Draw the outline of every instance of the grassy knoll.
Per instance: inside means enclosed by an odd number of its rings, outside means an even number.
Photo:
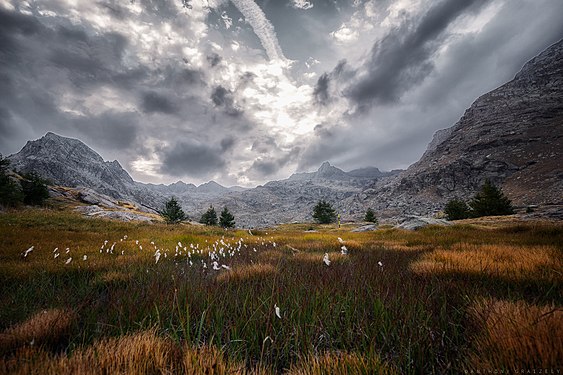
[[[0,373],[210,373],[373,374],[460,373],[467,371],[538,369],[561,369],[563,358],[563,316],[562,279],[563,225],[546,223],[504,223],[500,226],[466,223],[449,227],[430,227],[411,232],[389,228],[365,233],[351,233],[349,227],[314,226],[316,232],[306,231],[311,225],[285,225],[274,229],[248,232],[187,225],[136,224],[84,218],[78,215],[51,210],[27,210],[0,214]],[[346,246],[348,254],[341,254],[341,246]],[[323,262],[327,252],[330,265]]]

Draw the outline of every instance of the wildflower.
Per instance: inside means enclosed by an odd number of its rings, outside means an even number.
[[[324,257],[323,258],[323,262],[328,266],[330,265],[331,261],[330,261],[328,253],[325,253]]]
[[[72,257],[69,257],[65,263],[65,265],[67,265],[71,263],[72,259]]]
[[[32,246],[26,250],[23,254],[24,259],[26,257],[27,257],[28,254],[33,251],[34,247],[35,246]]]
[[[281,314],[280,309],[277,305],[276,303],[274,306],[276,316],[280,319],[281,319]]]
[[[346,246],[344,245],[342,246],[341,247],[341,252],[343,255],[347,255],[348,254],[348,250]]]

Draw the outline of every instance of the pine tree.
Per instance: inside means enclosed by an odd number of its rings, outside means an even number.
[[[0,206],[9,207],[15,207],[21,205],[23,199],[23,195],[20,184],[19,184],[12,178],[8,175],[8,171],[10,162],[8,159],[2,157],[0,153]]]
[[[211,205],[207,211],[201,216],[200,223],[207,225],[215,226],[218,223],[217,214],[215,210],[212,205]]]
[[[167,224],[173,224],[178,223],[189,218],[187,217],[178,203],[175,197],[171,197],[169,201],[167,201],[163,210],[158,213],[164,218]]]
[[[456,199],[451,199],[446,205],[444,209],[444,213],[445,213],[448,220],[459,220],[469,218],[471,214],[471,210],[464,200]]]
[[[369,222],[376,224],[378,223],[378,221],[374,211],[370,208],[369,207],[366,211],[364,219],[364,221]]]
[[[43,204],[45,200],[49,197],[49,193],[47,185],[47,181],[42,178],[35,172],[31,172],[31,173],[23,175],[24,178],[21,182],[22,189],[24,197],[23,200],[25,205],[34,205],[39,206]]]
[[[335,211],[332,207],[331,204],[321,199],[314,208],[312,217],[319,223],[323,224],[327,224],[331,223],[335,221],[337,216]]]
[[[503,194],[501,190],[494,185],[487,179],[484,184],[479,193],[478,192],[469,204],[472,210],[472,216],[477,217],[486,216],[509,215],[514,213],[514,211],[510,200]]]
[[[230,213],[227,207],[224,207],[224,208],[221,213],[219,221],[220,226],[224,228],[233,228],[235,225],[235,220],[234,216]]]

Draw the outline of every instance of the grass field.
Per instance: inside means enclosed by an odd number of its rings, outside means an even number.
[[[0,374],[59,373],[211,374],[244,373],[337,374],[341,373],[384,374],[431,374],[542,369],[563,370],[563,299],[562,295],[563,224],[508,222],[482,225],[467,223],[446,227],[429,227],[411,232],[390,228],[364,233],[352,233],[348,227],[315,226],[316,232],[306,232],[310,225],[285,225],[274,229],[249,232],[187,225],[136,224],[84,218],[76,214],[40,209],[0,213]],[[346,246],[348,254],[341,254],[341,246]],[[330,265],[324,262],[327,253]]]

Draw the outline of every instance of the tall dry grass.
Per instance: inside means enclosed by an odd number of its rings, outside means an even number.
[[[60,309],[49,309],[38,312],[26,320],[7,329],[0,334],[0,354],[4,354],[17,349],[23,346],[57,346],[65,344],[71,331],[71,325],[76,321],[76,316],[74,312],[70,310]]]
[[[472,342],[468,365],[469,369],[492,370],[506,369],[516,372],[526,369],[557,369],[561,367],[563,356],[563,309],[553,304],[541,306],[533,305],[523,301],[510,301],[485,299],[474,303],[468,310],[470,318],[477,329]]]
[[[120,337],[100,340],[88,347],[78,349],[69,355],[63,354],[53,355],[39,348],[26,347],[21,349],[17,356],[8,360],[0,361],[0,372],[8,374],[27,374],[31,373],[44,374],[149,374],[189,374],[193,375],[206,374],[252,374],[265,373],[265,371],[253,370],[247,370],[244,364],[226,360],[223,353],[215,347],[205,346],[194,348],[185,345],[181,345],[168,338],[159,337],[153,329]]]
[[[342,375],[349,374],[353,375],[360,374],[387,375],[397,374],[397,372],[385,364],[376,357],[371,356],[367,358],[361,355],[354,353],[340,353],[327,353],[317,356],[312,356],[305,358],[300,362],[292,366],[288,371],[288,375]]]
[[[556,255],[557,249],[552,246],[516,246],[491,244],[493,245],[482,245],[459,243],[448,249],[438,248],[425,254],[422,258],[412,264],[411,268],[415,273],[428,274],[457,273],[498,276],[512,280],[518,280],[532,278],[552,279],[558,277],[557,270],[561,265]]]

